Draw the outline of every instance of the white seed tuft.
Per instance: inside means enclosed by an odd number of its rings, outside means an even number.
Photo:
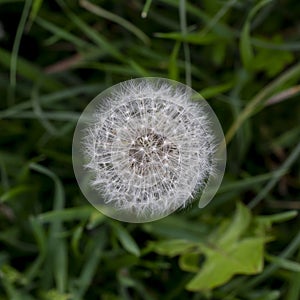
[[[205,187],[209,177],[216,172],[215,156],[218,145],[211,125],[212,121],[218,122],[215,116],[207,115],[207,109],[208,105],[205,100],[191,101],[196,93],[191,89],[181,84],[166,79],[148,78],[130,80],[116,85],[101,94],[92,101],[93,105],[83,114],[84,118],[77,123],[82,125],[76,129],[78,141],[73,143],[81,148],[78,155],[83,157],[83,168],[80,176],[88,174],[91,195],[93,199],[89,199],[95,206],[100,205],[100,210],[109,215],[121,220],[135,222],[143,222],[162,218],[179,208],[186,207],[196,193]]]

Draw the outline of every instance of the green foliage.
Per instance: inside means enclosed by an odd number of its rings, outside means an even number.
[[[263,262],[264,246],[268,239],[265,225],[262,227],[261,217],[253,217],[248,209],[240,203],[237,208],[232,220],[225,220],[219,226],[220,229],[208,236],[206,242],[197,242],[185,240],[171,240],[151,243],[150,249],[157,253],[170,256],[180,255],[179,263],[182,270],[192,272],[197,272],[194,278],[187,284],[186,289],[193,291],[205,291],[213,289],[224,284],[237,274],[256,274],[261,272],[263,268]],[[295,263],[285,263],[292,267],[296,268]],[[201,257],[204,257],[204,261],[199,265]],[[270,221],[269,226],[274,218],[267,217]],[[288,217],[295,217],[293,215]]]
[[[300,153],[299,100],[300,50],[298,22],[300,11],[299,0],[278,1],[222,1],[150,0],[144,1],[0,0],[0,300],[17,300],[150,299],[273,300],[277,299],[300,300],[300,240],[299,227]],[[136,225],[112,220],[100,213],[85,200],[77,185],[72,168],[71,149],[74,127],[83,109],[98,93],[118,82],[139,76],[161,76],[189,83],[207,99],[219,118],[225,133],[228,146],[227,170],[220,191],[206,208],[198,209],[198,198],[188,207],[159,221]]]

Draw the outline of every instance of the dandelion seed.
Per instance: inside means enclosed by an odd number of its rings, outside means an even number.
[[[220,184],[223,176],[226,156],[223,133],[217,118],[208,104],[202,97],[190,88],[177,82],[160,78],[141,78],[123,82],[114,86],[97,96],[85,109],[79,120],[74,134],[73,145],[73,164],[76,178],[83,193],[90,202],[103,213],[111,217],[124,221],[133,222],[145,222],[155,220],[168,215],[178,209],[186,207],[199,193],[200,197],[199,207],[203,207],[212,199]]]

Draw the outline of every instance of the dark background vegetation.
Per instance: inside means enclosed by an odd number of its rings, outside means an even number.
[[[296,213],[299,209],[300,167],[300,110],[299,99],[300,2],[296,0],[255,1],[251,0],[214,0],[192,1],[176,0],[130,1],[25,0],[0,0],[0,294],[0,299],[113,299],[257,299],[266,300],[281,299],[300,300],[300,220]],[[215,111],[222,125],[228,145],[228,159],[225,177],[219,192],[207,207],[199,209],[196,201],[189,207],[162,220],[143,224],[122,223],[103,216],[90,205],[80,192],[73,173],[71,158],[72,136],[78,118],[85,107],[97,94],[114,84],[127,79],[147,76],[167,77],[190,85],[204,96]]]

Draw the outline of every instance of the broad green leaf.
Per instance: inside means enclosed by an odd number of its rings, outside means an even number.
[[[191,291],[201,291],[210,290],[223,284],[230,280],[235,274],[256,274],[262,271],[263,265],[263,254],[265,239],[263,238],[255,237],[253,238],[246,238],[224,248],[214,247],[203,247],[202,249],[206,257],[206,259],[199,273],[187,284],[186,288]]]
[[[289,51],[277,51],[272,49],[268,49],[260,48],[262,49],[257,49],[257,53],[253,59],[252,64],[252,69],[257,71],[260,72],[265,72],[268,77],[272,78],[281,72],[289,65],[293,62],[294,58],[294,55]]]
[[[216,243],[218,246],[222,247],[226,247],[231,245],[236,242],[239,238],[246,230],[249,225],[251,220],[251,216],[250,212],[248,208],[242,204],[238,203],[236,212],[235,213],[233,220],[224,233],[220,233],[223,235],[220,238]]]
[[[196,250],[199,245],[198,243],[192,242],[187,240],[183,240],[177,239],[175,240],[170,240],[166,241],[154,242],[150,244],[150,248],[157,253],[164,255],[173,256],[179,255],[183,253],[188,252],[192,250]]]
[[[200,260],[201,255],[204,255],[199,252],[190,252],[192,253],[187,252],[189,253],[184,253],[180,256],[179,263],[180,268],[185,271],[190,272],[198,272],[200,268],[199,266]]]
[[[71,300],[72,298],[72,294],[62,293],[56,290],[53,289],[41,294],[42,298],[42,300]]]

